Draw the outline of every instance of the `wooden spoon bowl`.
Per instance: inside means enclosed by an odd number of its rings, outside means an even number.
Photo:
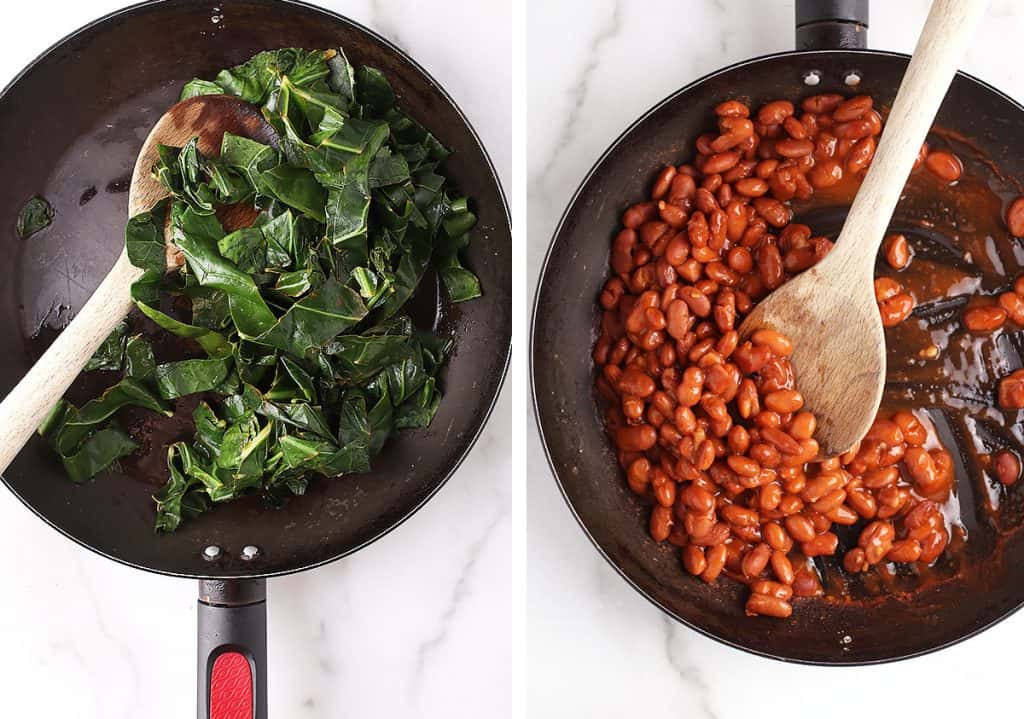
[[[885,382],[885,339],[873,289],[875,257],[919,151],[985,7],[985,0],[935,0],[923,29],[888,118],[874,159],[856,196],[833,251],[815,267],[777,289],[757,306],[740,326],[742,339],[762,327],[785,334],[794,344],[792,359],[796,384],[804,399],[805,406],[817,416],[818,428],[815,435],[822,456],[834,456],[850,449],[866,434],[878,411]]]

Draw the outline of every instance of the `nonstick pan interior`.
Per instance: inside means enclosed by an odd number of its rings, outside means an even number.
[[[729,580],[710,587],[682,571],[677,548],[653,543],[647,532],[648,506],[632,494],[623,479],[606,436],[593,389],[593,366],[590,355],[597,325],[596,297],[608,275],[608,251],[623,209],[646,193],[655,167],[692,158],[692,140],[713,127],[713,106],[725,98],[746,98],[754,107],[773,98],[793,99],[820,92],[854,93],[843,82],[853,69],[863,78],[855,92],[872,95],[878,105],[890,107],[907,64],[907,56],[877,52],[816,51],[781,54],[743,63],[705,77],[665,100],[630,127],[610,148],[584,180],[561,221],[546,260],[534,308],[531,364],[535,407],[549,460],[568,504],[597,548],[630,584],[668,614],[698,630],[731,645],[783,660],[830,664],[879,662],[921,654],[967,637],[1015,611],[1024,599],[1024,545],[1018,532],[1005,536],[1000,551],[982,540],[968,556],[973,567],[961,577],[913,594],[884,596],[865,603],[818,600],[800,602],[789,620],[757,620],[743,617],[744,588]],[[935,122],[968,138],[1009,177],[1024,175],[1024,157],[1014,148],[1024,133],[1024,113],[1018,104],[982,82],[961,74],[956,78]],[[959,491],[966,497],[984,483],[985,479],[958,473]],[[979,506],[966,505],[976,515],[966,518],[982,531],[988,526]],[[817,70],[821,84],[811,88],[804,84],[805,73]],[[1021,359],[1011,347],[1004,359],[1009,367],[1020,367]],[[897,208],[894,225],[908,220]],[[1012,496],[1006,507],[1020,506],[1019,497]]]
[[[0,358],[0,395],[14,386],[55,331],[86,298],[112,265],[123,242],[128,183],[139,147],[154,122],[176,99],[183,83],[195,76],[207,77],[264,49],[291,46],[314,48],[343,46],[351,62],[379,67],[390,80],[403,107],[454,151],[447,164],[450,177],[471,199],[479,221],[466,261],[482,280],[484,298],[453,306],[430,280],[418,295],[413,313],[456,337],[456,349],[442,377],[444,399],[429,429],[397,432],[374,463],[371,473],[311,483],[308,493],[278,510],[267,510],[256,497],[221,506],[165,536],[153,533],[155,477],[110,473],[80,487],[71,482],[46,444],[35,437],[2,479],[31,509],[71,538],[118,561],[162,573],[198,577],[229,577],[278,574],[313,566],[354,551],[402,522],[439,488],[469,450],[490,411],[507,365],[511,333],[511,236],[504,197],[490,161],[465,117],[431,77],[400,51],[372,32],[329,12],[300,3],[251,0],[230,3],[169,0],[133,7],[102,19],[56,44],[21,74],[0,96],[0,173],[9,189],[0,196],[0,249],[7,260],[0,267],[0,331],[8,343]],[[21,204],[35,193],[45,196],[57,210],[53,226],[25,241],[18,239],[13,228]],[[215,562],[204,561],[201,550],[212,543],[225,550]],[[241,549],[250,544],[261,550],[254,560],[241,560]]]

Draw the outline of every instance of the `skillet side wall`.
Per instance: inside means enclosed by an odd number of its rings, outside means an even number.
[[[549,460],[567,502],[591,540],[623,577],[657,606],[684,623],[726,643],[758,653],[790,661],[836,664],[879,662],[918,654],[961,640],[1012,612],[1024,601],[1024,549],[1019,534],[1007,539],[1004,562],[987,564],[975,582],[951,582],[917,594],[911,602],[888,597],[871,606],[823,602],[801,603],[788,621],[750,621],[742,617],[741,587],[730,581],[710,587],[684,573],[675,547],[654,544],[647,532],[648,508],[627,489],[605,433],[593,389],[593,364],[590,358],[598,317],[595,300],[608,274],[608,252],[623,209],[646,196],[656,167],[693,159],[692,142],[700,133],[713,130],[713,106],[727,98],[746,98],[755,107],[765,101],[833,91],[850,93],[841,80],[850,69],[862,70],[864,79],[856,91],[873,95],[878,105],[891,106],[907,57],[893,53],[826,51],[782,54],[742,63],[709,76],[680,91],[643,116],[615,142],[582,183],[558,227],[542,273],[533,316],[532,377],[538,421]],[[1006,174],[1024,175],[1024,159],[1016,151],[1024,137],[1024,113],[1017,103],[973,79],[959,74],[935,122],[973,139]],[[801,82],[804,71],[822,70],[823,84],[810,89]]]
[[[214,577],[279,574],[313,566],[358,549],[406,519],[443,484],[471,446],[488,415],[504,375],[511,337],[511,239],[505,200],[487,157],[463,115],[421,69],[381,39],[339,16],[302,4],[253,0],[231,3],[173,0],[128,8],[80,31],[52,49],[9,87],[0,105],[0,173],[14,190],[0,195],[0,249],[9,260],[0,271],[0,328],[8,342],[0,364],[0,394],[10,390],[42,347],[24,337],[55,297],[71,296],[76,308],[109,269],[122,244],[127,202],[126,184],[139,147],[152,124],[176,99],[183,83],[194,76],[208,77],[269,47],[344,47],[352,63],[376,66],[388,76],[403,107],[454,151],[447,172],[481,218],[466,263],[479,275],[486,297],[456,306],[442,300],[437,329],[456,335],[457,348],[443,376],[444,400],[430,429],[401,432],[391,440],[369,474],[314,482],[306,496],[277,511],[267,511],[255,497],[220,507],[172,534],[158,537],[153,532],[152,486],[123,475],[107,475],[80,487],[70,482],[46,445],[36,437],[6,473],[5,482],[33,510],[75,540],[119,561],[162,573]],[[20,205],[34,193],[44,193],[59,213],[52,227],[22,243],[12,230]],[[201,549],[212,542],[227,550],[216,564],[202,561]],[[238,552],[247,543],[262,548],[258,560],[243,563]],[[95,197],[81,205],[82,193],[95,185]]]

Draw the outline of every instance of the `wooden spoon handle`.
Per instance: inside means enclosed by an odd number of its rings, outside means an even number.
[[[834,251],[839,254],[838,260],[857,265],[856,282],[862,281],[861,270],[872,274],[876,254],[916,158],[979,20],[984,12],[988,0],[934,0],[888,118],[873,161],[854,200]]]
[[[4,472],[54,405],[63,395],[90,358],[115,327],[127,314],[131,306],[130,285],[141,275],[141,271],[130,263],[127,253],[123,251],[112,269],[74,319],[57,337],[49,348],[0,404],[0,475]]]

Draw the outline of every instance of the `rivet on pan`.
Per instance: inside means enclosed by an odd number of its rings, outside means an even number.
[[[847,86],[851,86],[851,87],[859,85],[862,79],[861,73],[855,70],[851,70],[846,73],[844,77],[844,82]]]
[[[821,81],[821,73],[817,70],[811,70],[803,73],[803,81],[806,86],[817,86]]]
[[[208,545],[203,551],[203,556],[205,560],[211,561],[216,559],[220,556],[222,552],[221,548],[215,545]]]
[[[242,550],[242,559],[248,561],[254,559],[259,553],[259,548],[253,545],[246,545]]]

